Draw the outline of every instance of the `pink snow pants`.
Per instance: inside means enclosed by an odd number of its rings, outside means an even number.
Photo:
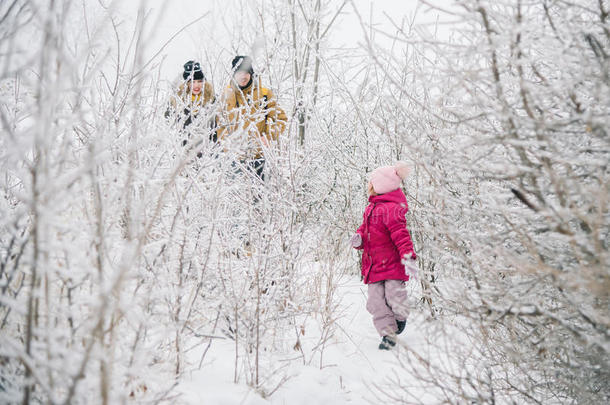
[[[404,281],[400,280],[385,280],[379,282],[368,284],[368,298],[366,307],[368,311],[373,317],[373,323],[380,336],[384,336],[396,332],[397,328],[396,320],[406,320],[409,313],[407,302],[407,295]]]

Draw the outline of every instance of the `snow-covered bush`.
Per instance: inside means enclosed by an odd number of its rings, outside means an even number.
[[[608,331],[608,292],[609,272],[608,243],[608,125],[610,90],[608,83],[608,5],[603,2],[531,2],[455,1],[447,11],[454,22],[449,35],[435,37],[429,29],[412,26],[393,35],[413,56],[405,61],[371,52],[389,80],[387,112],[399,128],[393,135],[397,143],[414,149],[417,164],[416,237],[420,231],[426,264],[434,264],[434,273],[428,272],[428,281],[435,280],[434,306],[455,318],[459,327],[433,333],[429,343],[446,342],[449,335],[456,334],[456,344],[443,344],[441,349],[465,367],[457,371],[418,357],[428,370],[427,381],[446,390],[439,400],[453,402],[457,398],[487,402],[514,400],[530,402],[569,401],[596,403],[608,401],[609,340]],[[427,6],[445,8],[441,2],[424,2]],[[467,350],[456,350],[464,340],[468,342]]]

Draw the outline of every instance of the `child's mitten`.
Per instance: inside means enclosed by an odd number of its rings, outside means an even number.
[[[411,279],[417,279],[418,268],[416,260],[414,259],[409,255],[404,255],[406,256],[402,259],[402,263],[405,267],[405,271],[407,275],[409,275],[410,280]]]
[[[350,242],[352,246],[352,247],[356,248],[360,247],[362,243],[362,239],[360,234],[358,233],[356,233],[351,237]]]

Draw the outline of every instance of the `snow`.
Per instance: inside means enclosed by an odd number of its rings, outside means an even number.
[[[0,184],[0,403],[141,404],[610,403],[609,268],[610,216],[608,212],[609,112],[607,6],[596,0],[573,2],[466,0],[449,17],[448,35],[437,35],[435,4],[445,10],[447,1],[379,1],[329,2],[209,1],[185,8],[169,2],[49,2],[37,0],[0,2],[4,24],[0,29]],[[395,351],[378,351],[379,339],[366,308],[366,286],[358,279],[358,254],[347,245],[366,204],[366,173],[398,160],[413,164],[413,174],[404,184],[411,210],[406,218],[417,250],[420,282],[408,284],[412,314]],[[163,115],[185,60],[198,59],[219,98],[231,79],[229,63],[237,53],[257,55],[256,70],[291,118],[285,135],[265,150],[267,179],[260,183],[234,168],[243,151],[211,144],[206,121],[216,115],[211,109],[184,134],[182,126]],[[226,330],[240,328],[237,343]],[[153,8],[144,19],[140,6]]]
[[[424,316],[413,311],[405,331],[399,338],[399,345],[393,351],[382,351],[378,349],[380,339],[374,328],[370,314],[366,310],[366,287],[356,276],[345,276],[338,285],[337,292],[342,317],[337,321],[338,328],[324,352],[322,368],[318,364],[303,364],[302,359],[292,360],[288,369],[289,380],[268,398],[264,399],[245,384],[233,384],[234,364],[234,341],[215,339],[209,349],[201,369],[191,372],[176,389],[182,394],[181,401],[185,404],[242,404],[246,405],[275,404],[307,405],[312,404],[365,404],[376,403],[375,386],[382,386],[392,377],[400,375],[401,379],[408,380],[409,376],[397,371],[400,367],[398,358],[405,349],[401,344],[413,349],[421,350],[426,344],[421,332]],[[306,333],[301,342],[305,350],[309,349],[319,341],[320,333]],[[197,364],[206,345],[202,345],[200,349],[191,353],[193,363]],[[311,319],[305,329],[309,331],[316,330],[316,319]],[[421,398],[426,393],[414,390],[411,394]]]

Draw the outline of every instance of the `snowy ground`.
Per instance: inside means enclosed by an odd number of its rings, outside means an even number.
[[[215,340],[209,349],[202,368],[190,374],[190,380],[179,384],[178,391],[182,393],[181,404],[242,404],[246,405],[279,404],[302,405],[315,404],[362,404],[379,403],[374,385],[381,386],[387,382],[390,376],[398,377],[408,385],[410,377],[398,365],[398,358],[405,349],[401,347],[390,352],[378,350],[379,338],[373,326],[371,317],[365,308],[366,300],[366,288],[357,277],[346,277],[339,285],[337,293],[343,313],[332,341],[324,352],[323,363],[324,367],[320,370],[318,358],[316,366],[305,365],[299,360],[291,362],[288,374],[290,378],[271,397],[264,399],[246,385],[233,383],[234,367],[233,363],[234,343],[230,340]],[[401,343],[420,351],[426,343],[421,334],[424,315],[415,310],[411,314],[406,330],[400,337]],[[318,341],[319,337],[312,334],[304,339],[303,346]],[[418,387],[408,394],[421,398],[422,392],[417,393]],[[192,354],[194,359],[201,355],[200,351]]]

